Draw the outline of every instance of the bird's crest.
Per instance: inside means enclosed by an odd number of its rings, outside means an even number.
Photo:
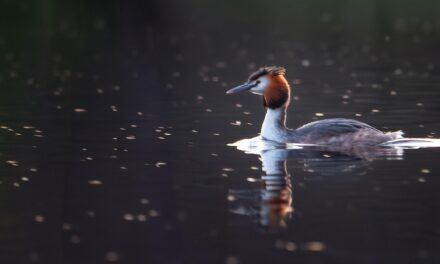
[[[249,81],[252,81],[257,79],[262,76],[269,74],[273,75],[274,76],[280,75],[284,75],[286,71],[284,67],[274,66],[265,66],[267,67],[263,67],[258,70],[250,75],[249,77]]]

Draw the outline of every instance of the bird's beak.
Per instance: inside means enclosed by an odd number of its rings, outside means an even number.
[[[247,83],[240,85],[231,89],[226,92],[226,94],[231,94],[240,92],[249,90],[257,85],[258,84],[252,83],[247,82]]]

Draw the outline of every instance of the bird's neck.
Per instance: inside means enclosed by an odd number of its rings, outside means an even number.
[[[266,139],[284,143],[291,141],[293,132],[286,127],[286,111],[290,101],[290,87],[283,75],[279,75],[270,79],[271,81],[263,94],[263,104],[267,110],[261,130],[261,136]]]
[[[261,132],[261,136],[266,139],[279,142],[288,137],[289,131],[286,126],[286,114],[287,106],[283,105],[283,106],[273,109],[268,107],[267,109],[264,121],[262,125]]]

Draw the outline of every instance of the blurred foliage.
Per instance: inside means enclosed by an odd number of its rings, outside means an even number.
[[[341,30],[351,30],[353,34],[364,34],[366,30],[431,33],[440,29],[440,21],[438,15],[440,11],[440,1],[426,1],[394,0],[382,1],[378,0],[340,1],[294,1],[286,0],[264,1],[259,0],[255,1],[246,0],[242,1],[205,1],[199,0],[177,1],[57,1],[53,0],[25,1],[3,0],[0,5],[0,36],[3,42],[11,42],[19,45],[21,41],[25,41],[29,34],[50,34],[69,29],[85,32],[96,24],[96,20],[103,19],[117,28],[123,21],[134,17],[138,25],[161,23],[178,29],[181,25],[187,25],[191,28],[219,31],[245,31],[249,33],[272,30],[276,31],[282,28],[284,32],[303,34],[311,31],[320,34],[332,29]]]

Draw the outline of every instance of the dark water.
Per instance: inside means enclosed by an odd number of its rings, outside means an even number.
[[[40,3],[11,1],[2,1],[0,30],[0,263],[7,263],[298,263],[440,263],[440,206],[439,149],[413,149],[387,156],[357,157],[313,149],[271,151],[261,155],[247,154],[226,144],[258,134],[264,113],[260,98],[251,95],[225,96],[227,89],[245,80],[250,72],[263,65],[284,65],[295,96],[289,111],[288,124],[295,127],[315,119],[335,117],[355,118],[387,131],[402,130],[410,137],[439,137],[440,89],[439,52],[440,36],[439,3],[430,1],[414,5],[406,1],[370,1],[327,3],[316,1],[305,3],[286,1],[205,2],[201,1],[175,2],[90,3],[86,1],[60,3],[47,0]],[[271,169],[272,173],[262,171],[262,162]]]

